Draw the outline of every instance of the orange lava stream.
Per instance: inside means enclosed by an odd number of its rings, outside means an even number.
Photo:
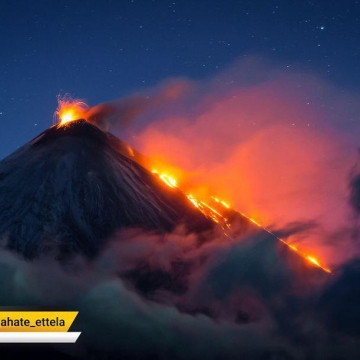
[[[184,193],[192,204],[201,211],[204,215],[220,225],[224,231],[231,228],[231,224],[229,223],[227,218],[223,216],[220,212],[209,205],[205,202],[197,199],[191,194]],[[309,263],[317,267],[330,274],[332,274],[330,269],[321,265],[319,261],[313,256],[306,253],[300,250],[295,246],[291,244],[280,238],[270,231],[265,228],[259,223],[255,219],[251,218],[241,212],[237,212],[241,215],[250,221],[263,230],[275,237],[284,244],[290,249],[295,252]],[[156,169],[151,171],[156,175],[168,186],[172,188],[179,188],[177,180],[173,177],[166,173],[159,173]],[[211,197],[215,202],[227,209],[231,209],[229,205],[224,201],[216,197]]]
[[[312,264],[320,268],[324,271],[328,273],[332,274],[331,270],[329,268],[322,266],[318,260],[315,257],[308,254],[300,250],[295,246],[291,244],[280,238],[270,231],[263,227],[257,222],[255,220],[248,217],[242,213],[240,213],[241,215],[245,217],[251,221],[263,230],[270,234],[274,236],[280,241],[293,251],[296,252],[302,257]]]

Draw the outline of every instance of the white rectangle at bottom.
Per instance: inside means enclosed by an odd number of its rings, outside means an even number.
[[[75,343],[82,332],[0,332],[0,343]]]

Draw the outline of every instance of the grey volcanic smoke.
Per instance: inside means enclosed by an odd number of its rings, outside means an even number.
[[[153,111],[177,100],[182,96],[187,89],[188,85],[184,82],[178,81],[176,82],[172,82],[150,92],[150,94],[141,94],[133,95],[129,97],[99,104],[88,109],[84,115],[87,120],[106,131],[112,126],[114,125],[122,130],[132,124],[133,121],[139,116],[147,112]]]

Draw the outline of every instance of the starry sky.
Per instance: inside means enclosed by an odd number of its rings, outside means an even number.
[[[263,58],[286,70],[311,72],[335,84],[339,89],[358,91],[360,74],[360,5],[358,1],[230,0],[217,1],[159,0],[55,0],[2,0],[0,6],[0,158],[4,157],[51,125],[57,104],[56,95],[66,93],[84,99],[91,105],[129,95],[140,89],[153,86],[164,79],[174,77],[185,77],[196,80],[212,76],[240,58],[253,55]]]

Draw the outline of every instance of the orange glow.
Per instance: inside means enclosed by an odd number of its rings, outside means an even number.
[[[207,217],[213,221],[221,226],[224,231],[225,235],[227,235],[225,228],[231,229],[231,225],[228,220],[221,212],[219,208],[215,209],[215,208],[204,201],[200,200],[196,198],[191,194],[184,193],[190,202],[197,208]],[[273,233],[265,228],[259,223],[254,219],[249,217],[244,214],[239,212],[239,214],[247,219],[263,230],[275,237],[284,244],[291,250],[297,253],[309,263],[316,266],[326,272],[332,274],[331,270],[321,265],[319,261],[313,256],[311,256],[301,251],[295,246],[278,237]],[[152,173],[156,174],[166,185],[173,188],[178,187],[178,183],[176,179],[166,173],[160,173],[156,170],[152,170]],[[227,209],[231,209],[228,203],[216,197],[211,196],[211,199],[215,201],[215,203],[220,205]]]
[[[72,121],[85,118],[85,113],[88,107],[86,103],[82,101],[77,99],[73,100],[67,96],[63,98],[58,97],[58,107],[55,113],[59,126],[63,126],[67,124]]]
[[[292,250],[297,252],[298,250],[296,246],[289,244],[288,245]]]
[[[165,173],[163,173],[159,174],[157,170],[152,170],[152,173],[157,174],[160,178],[162,180],[166,183],[169,187],[174,188],[178,187],[178,184],[176,179],[172,177]]]
[[[225,207],[229,209],[230,209],[230,205],[224,201],[219,199],[215,197],[211,197],[218,203],[220,203]]]
[[[255,220],[251,218],[248,218],[249,220],[258,226],[261,227],[261,225]]]
[[[329,273],[331,273],[330,269],[329,269],[322,267],[318,260],[312,256],[307,256],[307,259],[312,263],[321,268],[325,271]]]
[[[193,204],[194,206],[198,208],[200,207],[199,202],[192,196],[194,195],[188,194],[187,197]]]
[[[166,174],[161,174],[160,177],[167,185],[173,188],[177,187],[178,186],[177,181],[173,178]]]

